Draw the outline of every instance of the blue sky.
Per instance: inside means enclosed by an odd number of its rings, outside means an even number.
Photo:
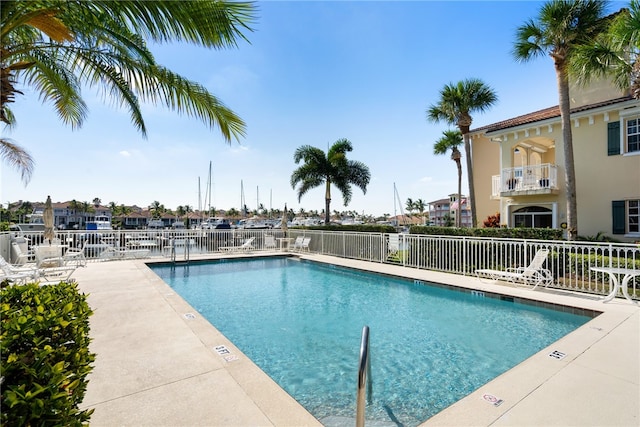
[[[407,198],[434,201],[456,191],[456,167],[447,155],[433,156],[433,144],[449,126],[429,123],[425,117],[428,106],[437,101],[443,85],[467,78],[480,78],[497,92],[499,102],[487,113],[474,115],[474,128],[558,104],[552,60],[545,57],[526,63],[516,63],[511,54],[516,28],[536,15],[541,3],[525,1],[289,2],[258,2],[259,16],[254,32],[234,50],[216,51],[180,44],[151,47],[158,62],[192,80],[200,82],[245,120],[248,134],[240,143],[225,144],[218,131],[159,106],[143,106],[149,138],[145,139],[134,129],[126,112],[102,100],[101,92],[87,88],[82,92],[91,110],[83,127],[76,131],[62,124],[49,104],[42,104],[28,87],[12,107],[19,126],[1,133],[26,149],[36,160],[35,174],[25,188],[17,171],[1,163],[0,203],[19,200],[44,201],[49,194],[53,201],[91,201],[97,197],[106,203],[146,206],[157,201],[172,209],[184,204],[196,209],[204,198],[210,160],[213,165],[212,206],[224,209],[241,206],[241,181],[247,206],[253,210],[259,201],[264,207],[321,210],[325,207],[323,187],[307,193],[300,202],[288,180],[296,166],[292,156],[297,147],[307,144],[324,149],[340,138],[348,138],[355,147],[349,158],[368,164],[372,177],[366,195],[354,187],[352,202],[345,208],[339,191],[333,189],[331,210],[350,210],[375,215],[400,213],[399,206],[394,206],[394,182],[403,205]],[[625,3],[613,3],[613,10],[619,9]]]

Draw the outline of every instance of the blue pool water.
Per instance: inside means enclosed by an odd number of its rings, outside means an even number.
[[[360,340],[363,326],[370,326],[371,377],[373,384],[373,400],[366,410],[367,420],[391,421],[406,426],[415,426],[588,321],[586,317],[418,283],[409,280],[287,258],[258,258],[251,260],[228,260],[182,266],[151,266],[156,273],[292,396],[319,420],[331,416],[354,417]]]

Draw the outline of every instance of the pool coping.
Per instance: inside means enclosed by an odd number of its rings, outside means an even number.
[[[92,350],[98,354],[83,406],[95,409],[91,425],[322,425],[276,384],[156,275],[145,264],[160,261],[151,259],[90,264],[76,273],[81,291],[89,293],[89,302],[96,312],[91,320]],[[491,283],[476,278],[389,265],[303,253],[300,258],[368,271],[447,285],[469,290],[495,293],[538,303],[573,307],[602,313],[579,328],[426,421],[422,426],[443,425],[564,425],[638,425],[640,421],[640,375],[639,371],[640,309],[621,298],[604,305],[596,296],[554,290],[537,290]],[[201,396],[212,396],[203,406]],[[205,258],[216,259],[230,257],[226,255]]]

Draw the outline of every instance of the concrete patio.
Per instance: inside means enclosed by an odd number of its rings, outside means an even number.
[[[95,408],[91,421],[91,426],[312,426],[321,424],[254,364],[139,260],[91,263],[74,274],[81,291],[89,294],[89,302],[94,311],[91,321],[92,351],[98,355],[82,408]],[[310,254],[301,256],[314,260],[413,278],[603,312],[599,316],[425,422],[425,426],[640,426],[640,307],[621,298],[604,305],[598,297],[562,291],[541,291],[483,282],[475,278]],[[495,407],[484,395],[495,396],[503,402]],[[561,360],[548,356],[554,350],[567,355]]]

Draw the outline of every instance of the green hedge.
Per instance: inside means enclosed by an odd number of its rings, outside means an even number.
[[[74,426],[87,425],[93,410],[78,410],[86,392],[87,378],[96,355],[89,352],[89,317],[92,313],[84,294],[79,294],[76,283],[63,283],[41,287],[35,284],[8,286],[0,290],[1,303],[1,345],[2,379],[1,424],[8,426]]]
[[[439,235],[448,236],[488,237],[501,238],[527,239],[542,240],[563,240],[563,233],[561,229],[538,228],[463,228],[449,227],[427,226],[413,226],[409,229],[411,234]]]
[[[333,231],[363,232],[376,233],[395,233],[397,232],[396,228],[390,225],[368,224],[355,224],[351,225],[331,225],[305,226],[301,226],[291,227],[294,229],[306,229],[310,230]]]

